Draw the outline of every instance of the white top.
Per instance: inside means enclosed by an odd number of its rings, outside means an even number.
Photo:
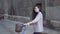
[[[30,22],[26,23],[29,24],[35,23],[34,26],[34,31],[37,32],[43,32],[43,16],[41,12],[39,12],[36,17],[35,19]]]

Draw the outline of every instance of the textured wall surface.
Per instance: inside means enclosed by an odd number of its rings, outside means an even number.
[[[32,9],[35,4],[41,1],[39,0],[14,0],[14,7],[16,10],[17,11],[16,14],[20,16],[25,16],[30,17],[32,14]]]
[[[5,12],[3,13],[7,14],[11,14],[9,13],[14,14],[16,15],[14,16],[24,16],[21,18],[25,17],[29,17],[31,20],[32,16],[33,12],[32,14],[33,6],[37,3],[42,3],[42,11],[45,11],[45,0],[4,0],[3,3],[4,1],[3,8]],[[9,19],[14,20],[16,19],[14,17],[10,17],[9,15]],[[11,4],[12,4],[14,11],[12,10],[11,9]],[[6,20],[8,17],[5,17]],[[18,17],[17,19],[19,19]]]
[[[52,0],[47,2],[46,13],[47,17],[45,17],[49,19],[60,20],[60,0]]]
[[[45,6],[44,6],[45,4],[44,4],[44,1],[41,0],[6,0],[4,1],[4,9],[5,9],[5,14],[8,14],[8,12],[11,12],[10,8],[11,9],[11,3],[14,9],[14,12],[16,16],[23,16],[23,17],[29,17],[32,18],[32,10],[33,10],[33,7],[36,3],[42,3],[43,4],[43,10],[46,10],[44,9]],[[15,18],[11,18],[13,20],[14,19],[15,20]],[[13,10],[12,11],[13,11]],[[9,17],[10,18],[10,17]]]

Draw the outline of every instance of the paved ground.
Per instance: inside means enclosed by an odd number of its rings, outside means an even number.
[[[5,21],[0,21],[0,34],[22,34],[20,33],[16,33],[15,30],[15,22],[4,20]],[[49,34],[60,34],[60,31],[57,31],[49,29],[45,27],[44,28],[44,32],[47,32]],[[32,34],[34,31],[32,26],[28,26],[30,27],[25,27],[27,28],[25,32],[25,34]]]

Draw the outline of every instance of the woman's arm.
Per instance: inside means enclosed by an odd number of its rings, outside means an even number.
[[[42,13],[38,13],[35,19],[30,22],[29,22],[24,25],[29,25],[33,23],[35,23],[39,21],[42,15],[40,14]]]

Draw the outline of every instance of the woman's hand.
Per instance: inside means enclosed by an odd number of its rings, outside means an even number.
[[[29,26],[30,24],[31,23],[26,23],[23,25]]]

